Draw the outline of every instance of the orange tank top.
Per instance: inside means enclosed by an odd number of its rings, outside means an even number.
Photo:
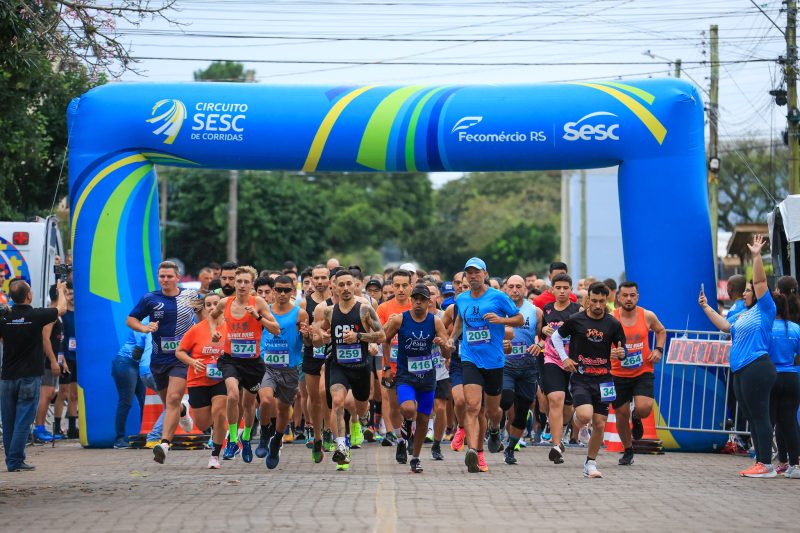
[[[255,318],[249,313],[245,313],[245,317],[237,319],[232,315],[232,307],[235,297],[231,297],[226,304],[224,314],[227,333],[224,345],[224,349],[225,353],[235,358],[239,358],[254,359],[260,357],[260,342],[263,330],[260,321]],[[248,306],[256,307],[256,296],[250,296],[248,300]]]
[[[629,327],[620,320],[621,308],[616,308],[613,313],[614,317],[621,322],[626,338],[627,357],[621,361],[611,358],[612,368],[611,372],[613,376],[628,378],[636,377],[648,372],[654,372],[653,365],[648,359],[650,353],[649,338],[650,331],[645,318],[645,312],[643,308],[637,306],[637,316],[635,324]]]

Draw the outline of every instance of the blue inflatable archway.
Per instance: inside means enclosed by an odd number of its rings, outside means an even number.
[[[245,84],[113,84],[99,87],[74,100],[69,108],[70,146],[70,197],[75,274],[76,323],[79,348],[82,443],[87,446],[109,446],[113,443],[116,396],[109,363],[128,333],[124,321],[141,294],[158,287],[153,273],[161,257],[155,164],[204,168],[327,171],[501,171],[594,168],[619,165],[619,195],[627,277],[640,283],[641,305],[655,310],[668,328],[678,328],[710,329],[696,302],[699,285],[716,286],[706,187],[703,102],[694,86],[676,79],[640,81],[501,86],[362,86],[322,87]],[[711,437],[701,434],[684,434],[677,441],[682,449],[709,449]],[[135,413],[133,408],[130,427],[136,433]]]

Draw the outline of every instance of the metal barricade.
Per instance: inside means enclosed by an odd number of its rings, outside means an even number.
[[[711,364],[706,364],[703,360],[691,362],[695,357],[682,358],[669,356],[673,341],[683,341],[675,345],[684,348],[689,344],[698,349],[724,345],[729,349],[729,335],[721,332],[667,330],[668,338],[664,356],[655,366],[656,386],[656,400],[660,415],[656,422],[656,428],[660,430],[749,435],[749,426],[733,397],[731,372],[727,362],[716,360]],[[650,347],[655,345],[652,333]]]

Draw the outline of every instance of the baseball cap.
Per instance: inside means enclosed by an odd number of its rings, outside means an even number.
[[[381,281],[378,279],[372,278],[374,279],[371,279],[367,282],[365,287],[375,286],[380,289],[381,289],[383,285]]]
[[[472,257],[465,263],[464,270],[471,267],[476,268],[480,270],[487,270],[485,262],[481,259],[477,257]]]
[[[423,284],[417,284],[414,288],[411,293],[411,298],[418,295],[422,296],[427,299],[430,299],[430,292],[428,288]]]
[[[455,293],[453,283],[451,282],[444,282],[442,285],[441,291],[443,295],[448,294],[453,294]]]
[[[414,264],[409,262],[410,263],[405,263],[400,266],[399,268],[400,270],[404,270],[412,273],[416,273],[417,269],[417,268]]]

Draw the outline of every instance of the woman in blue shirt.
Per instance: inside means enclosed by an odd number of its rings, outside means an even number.
[[[769,351],[770,356],[776,368],[777,376],[770,400],[771,420],[776,429],[776,440],[778,444],[778,458],[779,464],[776,471],[789,478],[800,479],[800,429],[796,418],[800,401],[800,377],[796,363],[797,358],[800,353],[800,325],[796,322],[800,308],[800,299],[797,294],[797,282],[793,277],[786,276],[779,278],[774,296],[777,309],[777,316],[773,328],[773,336]]]
[[[777,476],[771,462],[773,429],[770,418],[770,394],[776,379],[775,366],[767,353],[772,339],[772,329],[776,314],[776,307],[768,286],[761,255],[764,244],[763,236],[755,235],[752,243],[748,247],[753,257],[753,279],[744,293],[745,303],[748,309],[740,314],[732,325],[707,304],[705,295],[701,292],[699,302],[711,322],[722,331],[731,333],[732,341],[730,364],[735,394],[748,421],[756,453],[756,464],[740,472],[741,476],[764,478]]]

